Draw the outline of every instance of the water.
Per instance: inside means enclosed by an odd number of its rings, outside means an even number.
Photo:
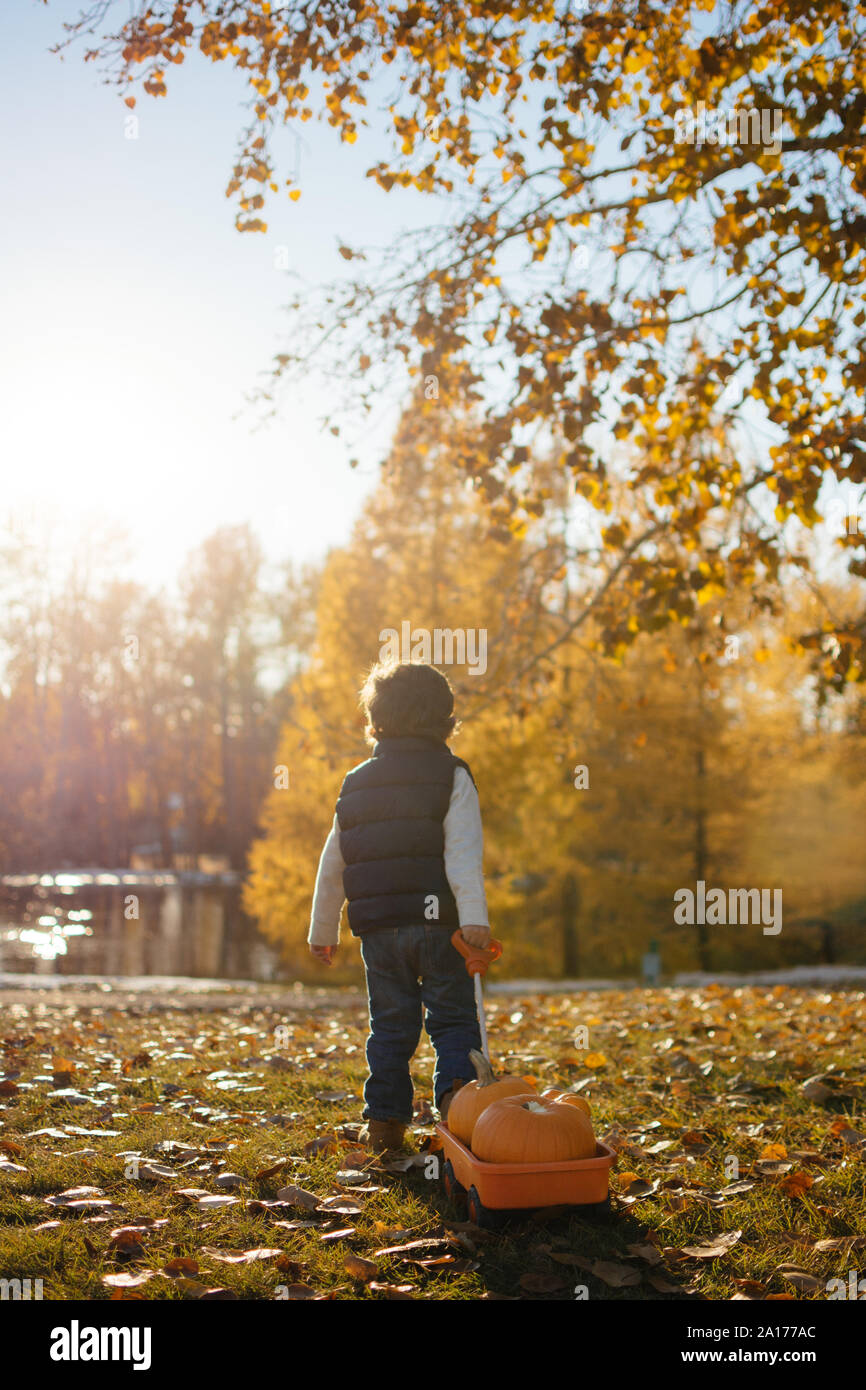
[[[82,870],[29,875],[7,875],[0,879],[0,972],[20,973],[131,976],[153,975],[272,980],[278,973],[278,957],[240,907],[240,876],[234,873],[177,872],[168,870]]]

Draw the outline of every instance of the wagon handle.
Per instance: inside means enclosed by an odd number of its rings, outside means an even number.
[[[459,928],[452,934],[451,943],[465,959],[467,972],[472,976],[485,975],[489,965],[501,957],[503,950],[502,943],[495,938],[491,938],[488,948],[479,948],[471,946],[463,936]]]
[[[487,948],[477,948],[469,945],[458,928],[451,937],[452,944],[464,958],[467,971],[473,980],[475,999],[482,1053],[489,1064],[490,1059],[483,1000],[482,978],[490,964],[502,955],[502,943],[492,937]]]

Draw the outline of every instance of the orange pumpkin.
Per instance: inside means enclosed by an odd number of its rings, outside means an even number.
[[[477,1074],[477,1079],[461,1087],[455,1094],[448,1109],[447,1126],[456,1137],[464,1143],[469,1144],[477,1120],[489,1105],[495,1101],[518,1094],[525,1094],[534,1088],[522,1078],[508,1076],[496,1077],[488,1061],[480,1052],[474,1050],[469,1053]]]
[[[476,1122],[472,1137],[472,1149],[477,1157],[486,1162],[539,1164],[595,1157],[596,1141],[589,1118],[580,1108],[561,1104],[558,1099],[548,1099],[527,1093],[506,1097],[488,1106]]]
[[[554,1088],[548,1088],[542,1094],[542,1098],[555,1100],[559,1103],[572,1105],[582,1110],[586,1115],[591,1116],[591,1111],[588,1102],[581,1096],[572,1092],[564,1091]]]

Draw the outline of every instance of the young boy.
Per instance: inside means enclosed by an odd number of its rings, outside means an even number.
[[[375,1149],[398,1148],[412,1115],[413,1090],[409,1065],[419,1041],[423,1021],[435,1049],[434,1100],[444,1120],[453,1094],[474,1075],[468,1052],[481,1046],[471,978],[450,939],[458,925],[469,944],[485,947],[490,937],[482,869],[482,830],[478,796],[469,766],[450,752],[446,742],[455,729],[453,692],[446,677],[431,665],[388,663],[373,667],[360,694],[373,756],[347,773],[337,801],[335,818],[320,859],[308,939],[313,955],[330,965],[337,945],[343,900],[348,900],[348,920],[352,933],[360,937],[369,999],[370,1032],[366,1052],[369,1073],[364,1092],[369,1144]]]

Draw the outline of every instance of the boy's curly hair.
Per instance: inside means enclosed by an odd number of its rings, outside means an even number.
[[[371,747],[381,738],[408,736],[436,738],[445,742],[459,725],[453,713],[454,698],[451,686],[446,676],[434,666],[423,663],[403,663],[391,661],[373,665],[360,692],[360,704],[367,721],[365,736]]]

